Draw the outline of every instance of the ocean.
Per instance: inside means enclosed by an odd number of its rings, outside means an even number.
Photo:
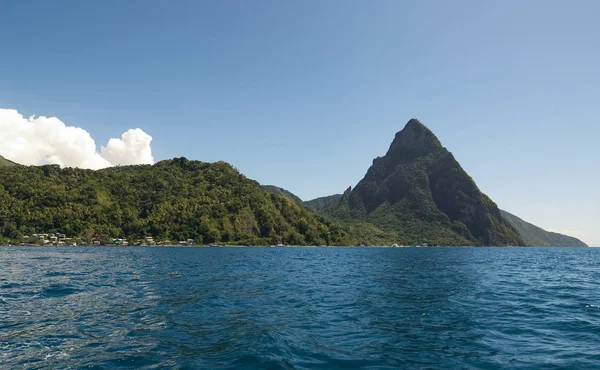
[[[600,249],[588,248],[267,248],[35,247],[0,247],[0,369],[84,368],[89,369],[135,368],[165,369],[600,369]]]

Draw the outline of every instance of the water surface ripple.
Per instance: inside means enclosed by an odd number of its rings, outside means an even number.
[[[600,368],[600,250],[587,248],[198,248],[0,247],[0,368],[47,368],[300,369],[370,368],[375,369],[589,369]]]

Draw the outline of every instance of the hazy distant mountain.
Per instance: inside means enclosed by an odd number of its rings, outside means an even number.
[[[431,244],[452,245],[523,245],[524,241],[513,227],[502,217],[496,204],[479,190],[472,178],[464,171],[450,152],[443,147],[435,135],[417,119],[411,119],[401,131],[397,133],[386,155],[375,159],[364,177],[354,189],[349,188],[342,196],[337,205],[326,211],[331,215],[346,221],[360,220],[368,222],[387,232],[394,233],[397,242],[402,244],[427,242]]]
[[[0,167],[15,166],[19,165],[18,164],[7,159],[1,156],[0,157]]]
[[[586,247],[587,245],[579,239],[558,233],[550,232],[525,221],[514,215],[500,209],[502,215],[519,233],[526,245],[535,246],[561,246]]]

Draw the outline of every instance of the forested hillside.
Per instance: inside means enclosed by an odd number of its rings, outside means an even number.
[[[3,167],[16,166],[17,164],[1,156],[0,157],[0,167]]]
[[[342,197],[342,194],[336,194],[328,196],[321,197],[311,200],[304,202],[304,205],[308,208],[316,212],[321,212],[336,206],[339,202]]]
[[[23,235],[58,232],[73,236],[105,236],[127,238],[137,238],[150,235],[159,238],[175,240],[193,239],[200,243],[215,243],[261,245],[283,243],[291,245],[354,244],[358,241],[349,237],[347,230],[302,207],[285,197],[265,191],[257,182],[248,179],[225,162],[207,163],[179,158],[150,165],[115,167],[96,171],[70,168],[62,169],[57,165],[0,167],[0,215],[1,235],[17,241]]]

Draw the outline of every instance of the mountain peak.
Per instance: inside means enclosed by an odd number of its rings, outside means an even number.
[[[414,118],[409,120],[403,129],[397,133],[388,151],[388,156],[399,157],[403,157],[410,159],[427,154],[442,147],[440,142],[433,132],[417,119]]]
[[[416,118],[411,118],[407,123],[404,128],[411,127],[411,129],[414,125],[415,128],[427,129],[428,130],[426,126]]]
[[[449,151],[444,148],[433,132],[416,119],[410,119],[401,131],[397,133],[386,155],[375,159],[363,179],[352,189],[347,190],[331,214],[346,219],[356,219],[372,224],[385,232],[395,234],[398,241],[404,243],[430,243],[448,245],[521,245],[523,241],[511,225],[502,219],[496,204],[481,192],[471,178],[462,168]]]

